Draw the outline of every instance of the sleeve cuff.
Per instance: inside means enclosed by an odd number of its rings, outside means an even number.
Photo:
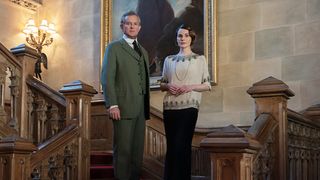
[[[109,109],[118,108],[118,105],[113,105],[109,107]]]

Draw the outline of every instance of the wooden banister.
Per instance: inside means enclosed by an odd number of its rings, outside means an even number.
[[[64,107],[66,107],[66,102],[65,98],[62,94],[55,90],[50,87],[43,82],[37,79],[30,75],[26,78],[26,83],[32,88],[39,93],[43,94],[43,95],[59,104],[60,105]]]
[[[2,57],[5,57],[7,61],[12,64],[19,69],[22,69],[22,65],[20,61],[18,60],[17,59],[12,53],[13,52],[10,52],[0,41],[0,55],[1,53]],[[24,45],[19,45],[22,46]]]
[[[65,96],[66,100],[67,107],[66,112],[66,125],[72,124],[76,124],[79,128],[80,132],[80,136],[78,139],[78,150],[77,163],[78,161],[77,169],[78,175],[77,173],[77,178],[85,180],[90,178],[90,173],[89,169],[90,163],[90,131],[91,125],[90,121],[91,117],[91,102],[92,98],[97,92],[93,87],[79,80],[66,84],[61,88],[59,92]]]
[[[240,133],[241,137],[238,137],[231,133],[232,134],[224,132],[220,135],[216,133],[210,134],[202,141],[201,146],[205,148],[211,153],[212,170],[212,179],[219,180],[235,180],[266,179],[287,179],[288,175],[288,139],[287,100],[294,95],[287,85],[281,81],[272,77],[270,77],[256,83],[246,91],[255,99],[256,117],[257,117],[252,127],[246,132]],[[225,160],[220,164],[221,158]],[[233,175],[231,169],[235,170]],[[235,156],[239,158],[241,159],[235,159]]]
[[[259,82],[255,83],[251,86],[247,92],[255,99],[256,109],[256,116],[262,113],[270,113],[274,118],[277,122],[278,126],[274,133],[275,143],[276,148],[275,151],[275,157],[274,170],[271,176],[275,178],[283,179],[287,179],[288,175],[287,173],[288,163],[287,157],[288,151],[288,134],[287,129],[288,125],[287,116],[287,101],[290,97],[294,96],[294,94],[285,83],[279,80],[272,77],[269,77]]]
[[[79,129],[75,124],[68,126],[62,131],[53,137],[49,139],[37,147],[37,152],[32,155],[31,160],[31,167],[33,170],[36,166],[36,165],[48,158],[48,155],[52,154],[58,151],[67,144],[68,144],[79,136]]]
[[[0,42],[0,80],[1,96],[4,97],[4,88],[6,84],[5,80],[8,76],[11,80],[10,89],[10,102],[1,97],[0,107],[0,134],[7,137],[0,140],[0,179],[16,180],[35,179],[89,179],[90,138],[91,100],[96,91],[93,87],[81,81],[76,81],[66,84],[60,89],[60,93],[55,91],[44,83],[32,77],[36,60],[40,57],[35,50],[23,45],[13,48],[9,52]],[[13,128],[9,129],[4,128],[7,124]],[[5,110],[10,111],[8,115]],[[8,136],[9,133],[16,134]],[[9,102],[7,107],[5,102]],[[38,144],[38,149],[34,144]],[[7,75],[9,70],[10,72],[9,76]]]
[[[320,104],[316,104],[318,105],[314,105],[310,107],[303,111],[302,112],[303,115],[314,121],[318,121],[316,122],[320,123]]]
[[[13,55],[1,42],[0,45],[0,89],[1,95],[0,93],[1,98],[0,103],[0,123],[3,128],[10,128],[14,129],[15,133],[20,133],[20,127],[21,117],[20,115],[21,109],[19,105],[21,104],[21,85],[20,80],[22,76],[22,65],[18,58]],[[10,102],[10,107],[8,110],[6,102]],[[11,82],[6,82],[8,78]],[[9,92],[5,91],[9,88]],[[7,131],[1,131],[4,133]]]

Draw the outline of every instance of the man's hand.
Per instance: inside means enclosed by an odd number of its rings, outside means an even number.
[[[117,107],[112,107],[114,108],[110,108],[108,109],[109,115],[109,117],[114,120],[120,120],[121,116],[120,115],[120,109]]]

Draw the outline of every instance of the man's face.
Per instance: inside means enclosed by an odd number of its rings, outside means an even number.
[[[137,38],[137,36],[141,28],[140,23],[140,21],[138,17],[134,15],[130,15],[132,16],[126,16],[125,21],[121,26],[123,33],[129,37],[129,38],[133,39]]]

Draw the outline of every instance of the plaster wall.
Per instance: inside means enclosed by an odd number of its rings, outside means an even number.
[[[0,41],[3,45],[9,49],[15,47],[20,44],[25,43],[25,36],[21,29],[23,29],[25,24],[29,18],[33,18],[34,17],[36,13],[35,12],[21,7],[12,3],[7,0],[4,0],[0,1]]]

